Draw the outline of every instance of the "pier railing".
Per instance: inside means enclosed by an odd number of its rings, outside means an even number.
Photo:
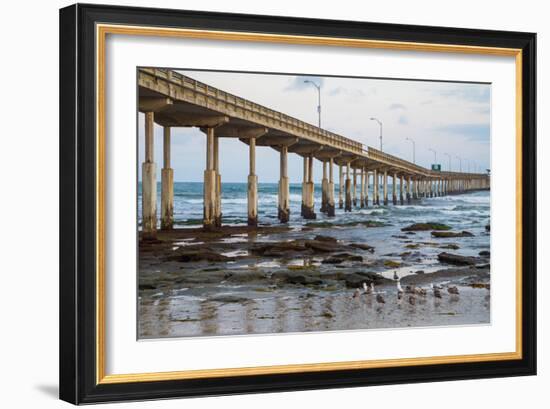
[[[315,142],[362,155],[362,144],[356,141],[318,127],[298,119],[221,90],[186,76],[175,71],[155,68],[141,68],[139,72],[138,82],[152,86],[158,90],[162,90],[171,98],[183,100],[234,117],[247,120],[305,138]]]

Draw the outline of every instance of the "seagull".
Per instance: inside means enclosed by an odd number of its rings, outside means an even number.
[[[369,285],[368,287],[366,283],[363,283],[364,294],[374,294],[375,290],[374,289],[374,285],[371,281],[370,286]]]
[[[404,292],[402,286],[401,288],[400,280],[397,280],[397,294],[398,300],[401,300]]]
[[[432,289],[434,297],[437,298],[442,298],[441,292],[439,286],[435,286],[432,284],[430,284],[430,288]]]
[[[420,287],[416,287],[414,290],[414,293],[417,295],[424,297],[428,294],[427,293],[426,289]]]
[[[408,300],[409,304],[414,305],[416,304],[416,299],[415,297],[411,295],[412,296],[409,296]]]
[[[381,294],[377,294],[376,297],[376,301],[381,304],[384,304],[385,302],[385,300]]]
[[[450,286],[452,287],[448,287],[447,292],[448,290],[449,294],[458,295],[459,293],[459,291],[457,287],[455,286]]]

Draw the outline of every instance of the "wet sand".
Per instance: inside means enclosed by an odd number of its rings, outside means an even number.
[[[336,330],[417,327],[440,325],[470,325],[490,323],[490,275],[489,232],[482,228],[463,233],[448,226],[441,230],[431,228],[407,231],[406,225],[392,225],[366,220],[350,223],[315,222],[300,226],[223,227],[219,232],[204,232],[200,229],[180,229],[168,232],[160,232],[156,241],[139,241],[139,338],[257,334]],[[398,300],[395,273],[404,289],[411,287],[411,291]],[[429,287],[431,283],[441,286],[441,298],[437,298]],[[365,294],[362,283],[374,285],[374,294]],[[460,293],[454,296],[447,291],[450,286],[456,286]],[[425,289],[427,294],[414,293],[413,287]],[[451,233],[433,236],[434,231],[446,231]]]

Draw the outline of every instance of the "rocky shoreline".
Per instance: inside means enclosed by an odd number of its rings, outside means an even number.
[[[287,332],[275,325],[265,325],[259,315],[268,304],[280,302],[278,314],[293,317],[292,311],[298,311],[303,315],[293,320],[301,322],[296,331],[434,325],[446,325],[452,323],[489,323],[490,252],[483,250],[474,255],[461,253],[462,243],[476,235],[466,230],[456,231],[450,226],[439,223],[415,223],[396,229],[383,223],[367,220],[353,223],[316,222],[297,227],[284,226],[226,227],[214,232],[206,232],[199,229],[183,229],[159,233],[157,240],[140,240],[139,275],[140,308],[144,315],[140,322],[140,337]],[[301,296],[343,304],[338,308],[331,307],[330,316],[307,316],[298,302]],[[386,322],[381,319],[369,324],[349,316],[356,307],[354,297],[389,315]],[[458,315],[438,315],[435,302],[453,302],[453,311],[461,309],[460,319],[448,319]],[[374,230],[372,236],[391,241],[391,252],[386,252],[387,243],[383,241],[371,242],[353,239],[364,230]],[[164,321],[163,330],[156,329],[160,306],[167,304],[173,309],[175,301],[177,306]],[[397,282],[412,293],[411,297],[399,298]],[[226,309],[231,313],[229,329],[218,314]],[[403,309],[404,305],[418,309],[413,316],[407,316]],[[242,314],[254,304],[260,313],[247,312],[243,323]],[[431,285],[442,288],[443,297],[436,297]],[[200,311],[206,307],[214,313],[201,317]],[[422,312],[423,302],[436,310]],[[460,294],[452,294],[446,290],[455,286]],[[371,295],[363,290],[372,285],[374,289]],[[181,313],[185,313],[188,319],[174,319]],[[213,329],[205,324],[214,319]]]

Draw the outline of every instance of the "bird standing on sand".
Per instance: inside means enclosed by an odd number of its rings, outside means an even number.
[[[460,294],[459,293],[459,291],[457,287],[455,286],[449,286],[447,290],[449,294],[456,295]]]
[[[363,283],[364,294],[370,295],[368,294],[374,294],[374,283],[373,285],[372,281],[368,287],[366,283]]]
[[[442,297],[441,293],[440,288],[439,286],[434,286],[432,282],[430,285],[431,290],[432,289],[434,297],[437,298],[441,299]]]
[[[396,271],[394,271],[393,279],[397,281],[399,280],[399,276],[398,276]]]
[[[414,290],[414,293],[417,295],[424,297],[428,294],[427,293],[426,289],[420,287],[416,287]]]
[[[409,294],[414,293],[415,293],[415,287],[414,285],[410,286],[412,285],[407,285],[405,288],[405,293]]]
[[[398,280],[397,283],[397,296],[398,300],[401,300],[404,292],[402,286],[401,288],[400,280]]]
[[[385,300],[381,294],[377,294],[376,297],[376,301],[381,304],[385,304]]]
[[[408,300],[409,304],[414,305],[416,304],[416,298],[412,295],[410,296],[409,296]]]
[[[354,291],[353,298],[357,298],[360,294],[360,290],[358,289],[357,289]]]

